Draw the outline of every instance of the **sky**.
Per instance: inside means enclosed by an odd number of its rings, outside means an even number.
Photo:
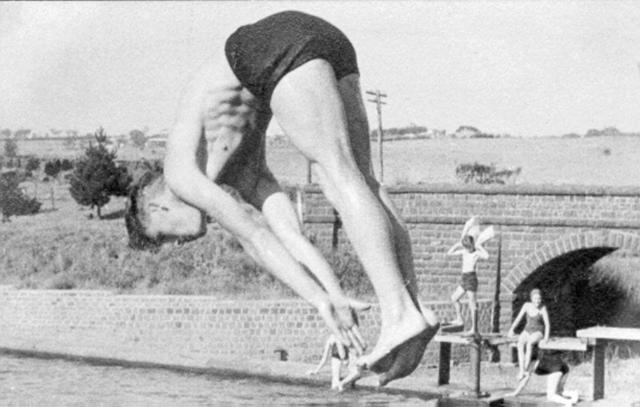
[[[379,89],[388,95],[382,114],[384,127],[397,127],[415,124],[451,132],[465,124],[486,132],[528,136],[556,135],[614,126],[623,131],[640,131],[640,2],[622,1],[545,2],[479,1],[454,2],[434,1],[219,1],[209,2],[0,2],[0,128],[75,129],[86,133],[102,125],[108,133],[126,133],[135,128],[149,128],[152,132],[171,128],[181,91],[190,76],[239,25],[247,24],[278,11],[293,9],[315,14],[338,26],[352,40],[358,55],[363,90]],[[370,124],[377,126],[374,104],[367,103]],[[277,126],[270,127],[269,134],[279,133]]]

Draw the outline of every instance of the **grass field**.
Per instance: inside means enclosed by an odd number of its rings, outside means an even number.
[[[384,146],[384,182],[389,185],[400,183],[425,183],[456,182],[455,169],[459,164],[478,162],[482,164],[494,164],[499,168],[523,168],[517,183],[546,184],[611,185],[621,186],[640,185],[640,137],[622,136],[618,137],[595,137],[578,139],[564,138],[458,139],[411,140],[387,142]],[[292,148],[275,148],[270,147],[267,154],[268,164],[278,179],[292,183],[306,183],[307,168],[305,159]],[[52,149],[51,145],[32,141],[20,141],[18,145],[18,153],[23,154],[50,155],[55,154],[66,157],[73,157],[81,154],[81,150],[63,150],[61,141],[58,149]],[[140,157],[155,158],[163,157],[160,149],[142,151],[127,146],[119,152],[118,157],[124,159],[136,159]],[[378,175],[377,145],[372,145],[374,166]]]
[[[542,138],[500,139],[446,139],[399,141],[389,142],[384,145],[383,163],[385,184],[408,183],[447,183],[458,182],[455,176],[455,169],[459,164],[478,162],[484,164],[494,164],[500,169],[522,167],[522,172],[516,183],[545,184],[610,185],[619,186],[640,185],[640,137],[595,137],[582,139]],[[268,152],[269,166],[277,177],[293,183],[306,183],[306,161],[293,149],[275,149]],[[377,146],[373,146],[373,159],[376,175],[378,171]]]

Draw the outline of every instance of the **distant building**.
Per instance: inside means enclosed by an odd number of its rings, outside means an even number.
[[[146,144],[146,148],[152,149],[157,148],[165,149],[166,147],[168,134],[154,134],[147,139]]]

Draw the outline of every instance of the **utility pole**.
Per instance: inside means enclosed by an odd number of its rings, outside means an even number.
[[[382,147],[383,139],[382,114],[381,105],[386,104],[382,99],[388,96],[377,89],[374,91],[366,91],[366,94],[372,95],[375,98],[371,99],[368,99],[368,101],[376,104],[376,108],[378,120],[378,144],[379,166],[379,180],[382,184],[384,175],[383,166],[383,145]]]

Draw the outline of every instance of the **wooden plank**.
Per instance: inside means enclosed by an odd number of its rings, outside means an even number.
[[[442,324],[440,328],[440,332],[443,333],[459,333],[463,331],[464,330],[464,326],[463,325],[443,324]]]
[[[579,330],[576,332],[576,336],[580,338],[606,339],[613,340],[621,340],[640,341],[640,328],[607,327],[605,326],[597,326]]]
[[[472,337],[465,337],[458,335],[435,335],[433,339],[436,342],[441,342],[460,344],[464,345],[468,345],[472,343],[473,339]]]
[[[538,346],[540,349],[563,350],[586,351],[589,345],[591,345],[590,341],[584,338],[566,337],[551,337],[547,343],[538,342]],[[515,348],[517,345],[517,340],[509,343],[511,347]]]
[[[512,338],[496,333],[482,333],[481,336],[481,341],[486,344],[494,346],[506,344],[513,343],[517,342],[517,337]],[[471,336],[465,336],[453,334],[439,334],[434,336],[433,340],[437,342],[443,342],[459,344],[464,345],[472,345],[474,338]]]
[[[541,349],[565,350],[586,351],[587,349],[587,340],[583,338],[565,337],[552,337],[546,342],[540,342],[538,346]]]
[[[517,341],[517,337],[499,336],[495,336],[497,337],[482,338],[490,345],[495,346],[507,344],[515,344]]]

